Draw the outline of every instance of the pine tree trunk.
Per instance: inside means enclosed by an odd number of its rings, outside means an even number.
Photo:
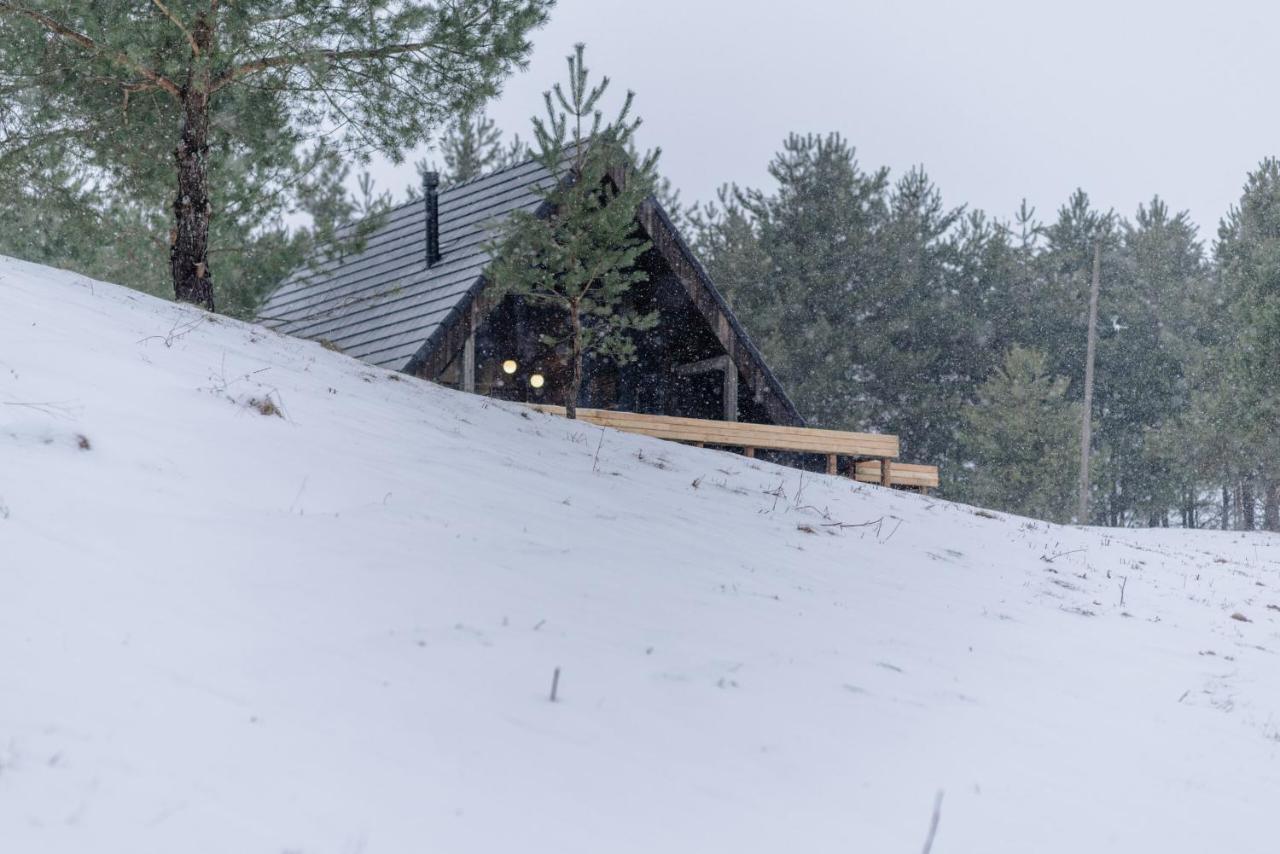
[[[1221,530],[1229,530],[1230,524],[1229,520],[1230,516],[1231,496],[1229,488],[1226,484],[1222,486],[1222,500],[1221,519],[1220,526]]]
[[[1256,526],[1255,517],[1255,500],[1252,481],[1246,479],[1241,484],[1239,491],[1241,510],[1242,524],[1243,530],[1254,531]]]
[[[582,338],[582,331],[579,307],[576,303],[570,306],[570,320],[572,336],[571,376],[568,390],[566,396],[566,414],[569,419],[576,419],[576,406],[581,386],[583,365]]]
[[[208,246],[211,206],[208,189],[209,78],[206,62],[195,57],[181,94],[183,111],[180,140],[174,152],[177,172],[177,194],[174,201],[175,224],[171,241],[171,270],[176,300],[197,304],[210,311],[215,310],[211,271],[208,264]],[[207,55],[211,35],[208,22],[203,17],[196,20],[192,33]]]
[[[1264,482],[1264,529],[1268,531],[1280,531],[1280,484],[1269,479]]]

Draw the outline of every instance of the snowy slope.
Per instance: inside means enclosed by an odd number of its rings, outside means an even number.
[[[307,343],[50,269],[0,258],[0,852],[239,853],[920,851],[938,791],[945,792],[934,852],[1274,852],[1280,799],[1280,551],[1269,535],[1066,529],[716,453],[590,428],[392,375]],[[560,702],[547,700],[554,667],[561,667]],[[269,400],[282,415],[261,414],[251,403]]]

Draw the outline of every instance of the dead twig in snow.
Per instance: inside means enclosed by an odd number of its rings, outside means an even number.
[[[161,340],[166,348],[170,348],[176,340],[180,339],[197,327],[203,321],[203,317],[197,317],[187,323],[175,322],[167,334],[162,336],[158,335],[147,336],[134,343],[141,344],[153,340]]]
[[[775,511],[779,499],[786,498],[786,494],[784,490],[784,482],[782,482],[773,490],[767,490],[762,494],[773,496],[774,500],[773,504],[769,511],[771,513]]]
[[[898,523],[883,540],[879,540],[880,544],[886,544],[894,535],[898,529],[901,525],[903,520],[900,518],[897,519]]]
[[[944,792],[940,789],[935,798],[931,820],[927,837],[925,841],[922,854],[930,854],[935,838],[940,821],[940,816],[941,808]]]
[[[560,667],[554,668],[550,694],[550,702],[554,703],[557,702],[558,686],[560,675]]]
[[[288,512],[292,514],[306,487],[309,479],[309,475],[303,477],[303,479],[296,495],[289,508]]]
[[[2,405],[28,408],[45,415],[65,420],[73,420],[76,414],[75,401],[4,401]]]
[[[1086,548],[1080,548],[1053,554],[1055,555],[1049,556],[1042,555],[1041,560],[1045,562],[1051,563],[1055,560],[1060,557],[1066,556],[1077,553],[1085,552]]]
[[[819,527],[831,527],[840,529],[879,526],[883,523],[884,515],[872,521],[857,523],[848,523],[833,519],[828,508],[820,509],[811,505],[797,505],[793,508],[800,511],[807,510],[819,515],[825,520]]]
[[[883,516],[873,520],[860,523],[848,523],[836,521],[828,523],[824,523],[822,527],[837,527],[841,529],[877,526],[881,526],[884,520]]]
[[[820,509],[812,505],[797,505],[794,509],[800,511],[809,510],[821,516],[828,521],[833,521],[828,508]]]
[[[880,517],[874,520],[858,523],[848,523],[833,519],[828,509],[819,509],[811,505],[803,505],[795,507],[796,510],[808,510],[818,514],[826,521],[819,523],[820,527],[831,527],[840,529],[851,528],[869,527],[880,525],[883,521],[885,517]]]
[[[598,463],[599,455],[602,445],[605,433],[605,429],[602,427],[600,431],[600,437],[593,459],[593,465],[592,469],[593,473],[598,472]]]
[[[1126,576],[1118,576],[1120,579],[1120,602],[1119,600],[1120,607],[1123,607],[1125,603],[1125,593],[1128,577]]]

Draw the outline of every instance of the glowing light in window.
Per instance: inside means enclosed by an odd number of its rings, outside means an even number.
[[[535,373],[530,376],[529,381],[530,385],[535,389],[539,389],[543,387],[545,382],[544,376],[540,373]]]
[[[502,369],[505,374],[509,375],[513,374],[517,371],[518,367],[516,360],[512,359],[507,359],[502,364]]]

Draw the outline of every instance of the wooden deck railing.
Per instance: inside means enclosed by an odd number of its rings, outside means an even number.
[[[910,486],[925,491],[938,486],[937,467],[901,463],[894,461],[899,454],[899,439],[892,435],[859,433],[811,428],[802,428],[632,413],[622,411],[578,408],[577,419],[591,424],[643,435],[702,446],[710,445],[742,448],[747,457],[753,457],[758,449],[825,455],[827,474],[839,473],[841,457],[849,461],[848,472],[858,480],[890,486]],[[534,409],[551,414],[565,415],[564,407],[533,404]]]

